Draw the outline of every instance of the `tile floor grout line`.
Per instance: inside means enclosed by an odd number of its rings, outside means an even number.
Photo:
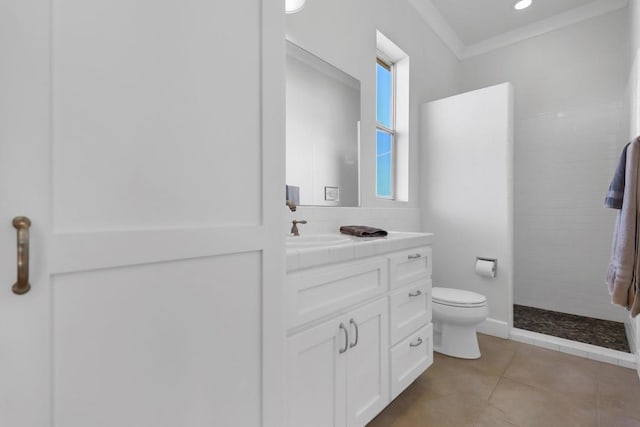
[[[516,358],[518,350],[516,350],[518,349],[514,350],[512,355],[501,374],[500,375],[500,379],[504,378],[508,380],[512,380],[509,377],[505,376],[505,375],[513,363]]]
[[[491,398],[498,387],[498,386],[503,378],[501,374],[498,378],[498,380],[496,383],[487,399],[487,403],[490,404],[490,402]]]

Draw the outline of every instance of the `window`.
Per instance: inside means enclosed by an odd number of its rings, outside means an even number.
[[[409,99],[410,71],[410,59],[408,54],[378,30],[376,36],[377,59],[376,64],[376,120],[377,124],[376,137],[376,145],[375,194],[378,199],[391,200],[395,202],[409,202],[409,163],[410,140],[409,119],[410,103]]]
[[[393,64],[378,56],[376,67],[376,121],[377,125],[376,138],[376,197],[390,199],[394,199],[394,178],[395,170],[394,166],[395,140],[395,131],[394,68]]]

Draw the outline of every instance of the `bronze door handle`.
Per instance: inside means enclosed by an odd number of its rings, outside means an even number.
[[[29,218],[22,216],[13,218],[13,225],[17,231],[17,282],[12,287],[13,293],[20,295],[27,293],[31,287],[29,281],[29,243],[30,239],[29,232],[31,222]]]

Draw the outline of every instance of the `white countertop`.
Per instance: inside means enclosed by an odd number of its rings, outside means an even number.
[[[348,261],[354,259],[366,257],[432,244],[434,235],[430,233],[401,232],[389,232],[386,237],[377,237],[365,238],[343,235],[349,237],[348,241],[343,243],[303,248],[286,248],[286,261],[287,271],[293,271],[328,264]]]

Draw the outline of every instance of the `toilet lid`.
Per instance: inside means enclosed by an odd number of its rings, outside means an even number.
[[[463,290],[450,288],[434,287],[432,290],[432,301],[447,305],[469,307],[486,305],[486,297],[480,294],[474,292]]]

